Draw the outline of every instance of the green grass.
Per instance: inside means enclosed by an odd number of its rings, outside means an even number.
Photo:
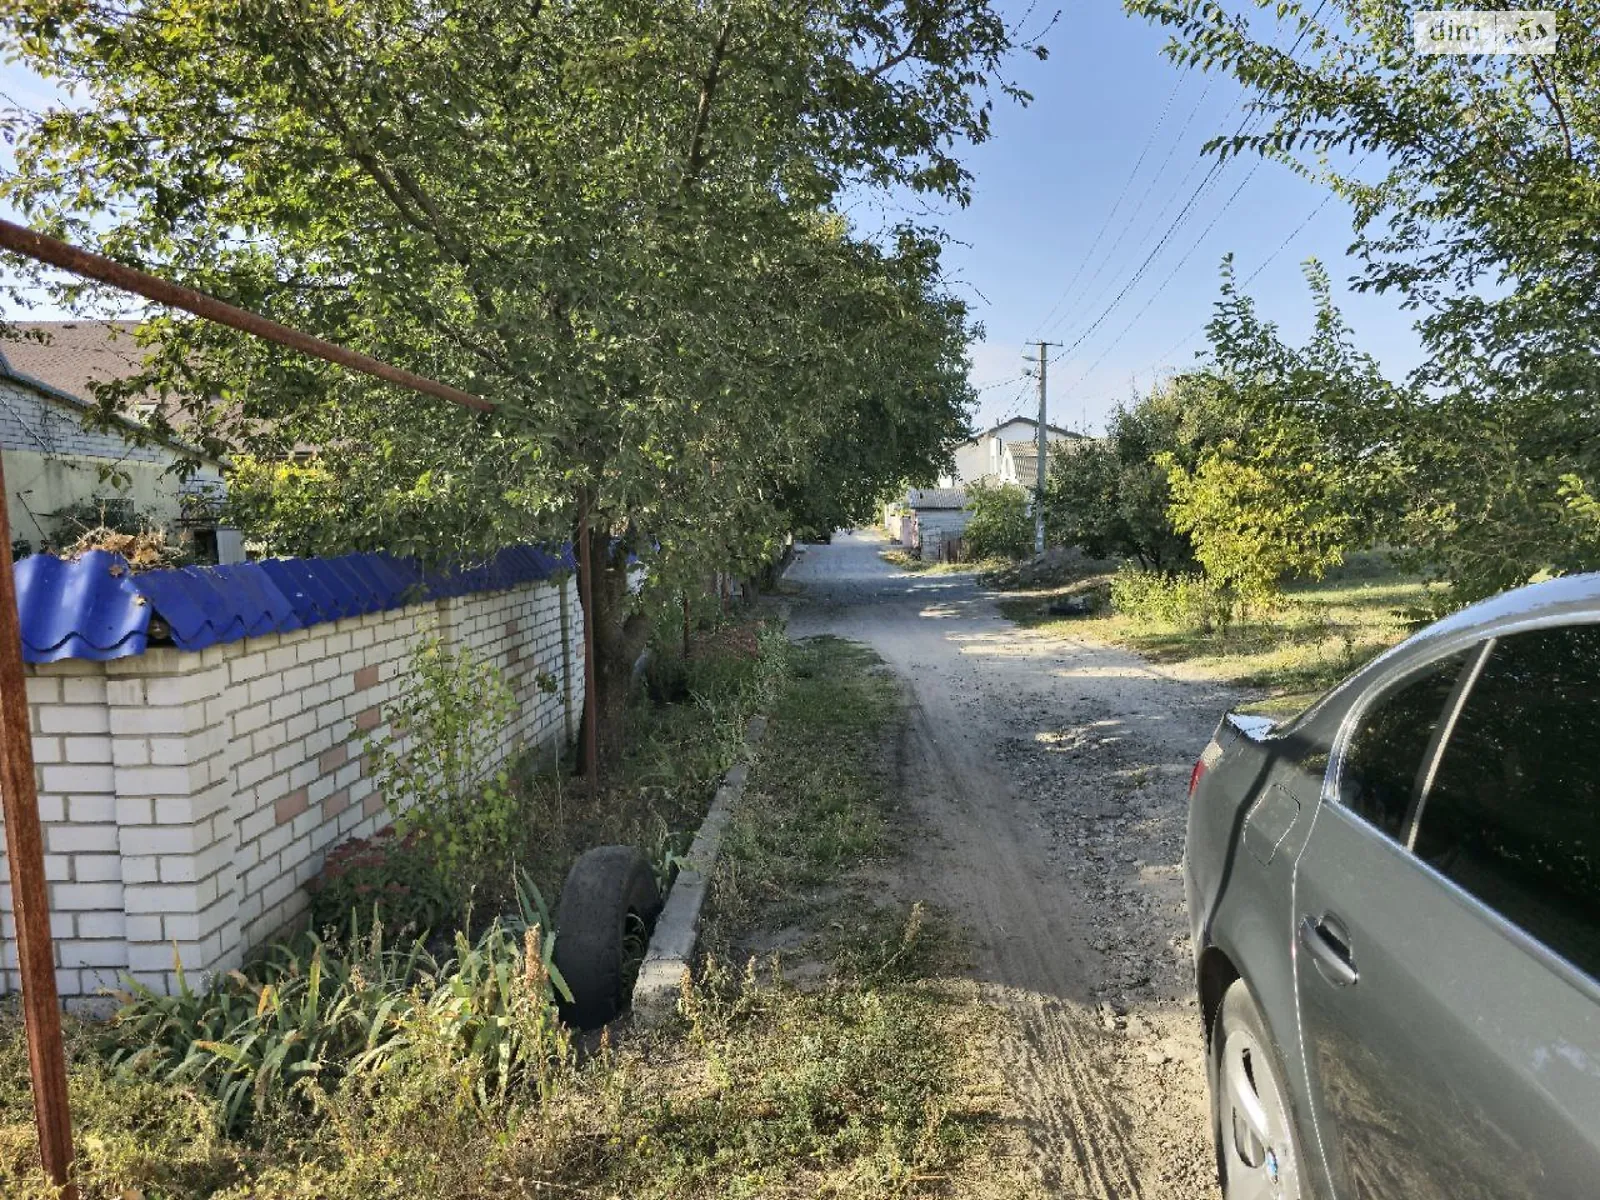
[[[1394,569],[1379,555],[1355,555],[1323,580],[1292,584],[1275,607],[1246,615],[1228,628],[1209,632],[1151,624],[1115,612],[1084,618],[1054,618],[1040,613],[1042,605],[1055,596],[1090,591],[1106,595],[1109,576],[1092,576],[1051,592],[1016,595],[1001,601],[1001,610],[1020,623],[1060,635],[1086,637],[1125,646],[1160,664],[1180,664],[1188,671],[1243,687],[1266,689],[1269,695],[1243,706],[1243,710],[1278,715],[1296,711],[1332,685],[1405,636],[1415,627],[1406,611],[1423,607],[1430,585]]]
[[[370,1200],[536,1198],[567,1195],[668,1200],[1026,1194],[1005,1188],[1003,1165],[990,1148],[996,1128],[989,1033],[979,1007],[935,978],[953,940],[943,919],[884,883],[899,858],[898,814],[890,751],[901,715],[901,693],[868,650],[824,638],[779,649],[765,702],[772,717],[715,875],[707,935],[713,950],[682,994],[678,1018],[657,1031],[621,1030],[578,1055],[553,1051],[538,1085],[500,1096],[474,1087],[474,1057],[446,1021],[435,1038],[420,1024],[406,1054],[373,1071],[332,1072],[328,1083],[310,1075],[292,1100],[272,1097],[249,1129],[224,1136],[215,1101],[196,1084],[116,1071],[104,1058],[93,1026],[69,1019],[70,1073],[84,1200],[201,1200]],[[21,1022],[0,1011],[0,1194],[11,1200],[44,1200],[52,1194],[36,1174]],[[671,751],[682,747],[693,761],[683,778],[697,778],[726,755],[689,738],[670,715],[636,724],[635,761],[615,782],[638,788],[668,787]],[[772,953],[773,933],[787,929],[783,955]]]

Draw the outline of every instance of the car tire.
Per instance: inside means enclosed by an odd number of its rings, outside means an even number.
[[[1225,991],[1211,1038],[1210,1068],[1213,1128],[1223,1200],[1250,1200],[1268,1196],[1275,1200],[1312,1200],[1290,1102],[1282,1060],[1258,1006],[1243,979],[1237,979]]]
[[[582,1030],[596,1029],[614,1020],[628,1007],[632,982],[643,953],[641,937],[647,935],[661,909],[661,893],[649,862],[633,847],[617,845],[595,848],[578,857],[563,886],[556,923],[557,935],[553,958],[572,995],[558,1004],[564,1021]]]

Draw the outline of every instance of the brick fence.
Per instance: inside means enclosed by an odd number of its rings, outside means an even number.
[[[361,751],[365,738],[383,724],[383,705],[403,690],[412,649],[430,630],[500,668],[518,704],[493,767],[519,747],[552,753],[572,741],[582,703],[582,616],[572,583],[563,579],[438,600],[189,651],[166,647],[104,662],[70,660],[30,666],[28,683],[60,993],[80,1002],[128,975],[161,991],[175,988],[174,954],[188,973],[229,969],[251,948],[288,927],[307,907],[306,887],[336,843],[372,833],[388,821]],[[18,988],[9,882],[0,883],[0,993]]]

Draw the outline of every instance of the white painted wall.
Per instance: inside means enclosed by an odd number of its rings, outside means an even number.
[[[571,742],[582,703],[582,617],[574,585],[565,581],[460,597],[189,652],[166,647],[107,663],[70,661],[30,667],[28,683],[60,993],[79,1004],[127,974],[161,991],[175,988],[174,952],[188,972],[222,971],[238,965],[247,950],[285,929],[309,904],[305,884],[319,872],[328,849],[349,838],[370,835],[389,820],[360,750],[367,734],[383,725],[382,706],[404,690],[411,650],[429,629],[500,667],[518,702],[517,714],[486,772],[520,747],[552,750]],[[18,987],[10,886],[0,870],[0,993]],[[554,695],[539,686],[541,673],[558,681]]]
[[[185,482],[169,471],[179,456],[172,450],[161,445],[135,446],[113,433],[85,430],[79,410],[11,380],[0,378],[0,446],[6,479],[6,510],[13,539],[25,539],[37,549],[55,530],[50,515],[70,506],[105,499],[128,499],[139,513],[168,528],[179,516],[182,493],[223,488],[222,476],[215,467],[204,467]],[[219,560],[224,563],[244,561],[242,542],[233,531],[219,530]],[[125,478],[115,483],[102,476],[109,467]]]

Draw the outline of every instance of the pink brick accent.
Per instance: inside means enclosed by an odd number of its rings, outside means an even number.
[[[348,744],[341,744],[321,753],[319,760],[319,772],[324,775],[329,774],[345,764],[349,758]]]
[[[374,816],[383,811],[384,803],[382,793],[374,792],[364,800],[362,806],[363,814],[368,817]]]
[[[324,820],[328,820],[340,814],[349,806],[350,798],[349,788],[342,788],[327,797],[322,802],[322,815]]]
[[[357,730],[364,732],[369,732],[377,727],[381,722],[381,706],[372,706],[356,716],[354,723]]]
[[[354,686],[357,691],[364,690],[377,685],[380,680],[380,667],[375,664],[358,669],[354,674]]]
[[[302,787],[276,800],[274,804],[275,822],[279,825],[285,824],[308,810],[309,805],[307,789]]]

